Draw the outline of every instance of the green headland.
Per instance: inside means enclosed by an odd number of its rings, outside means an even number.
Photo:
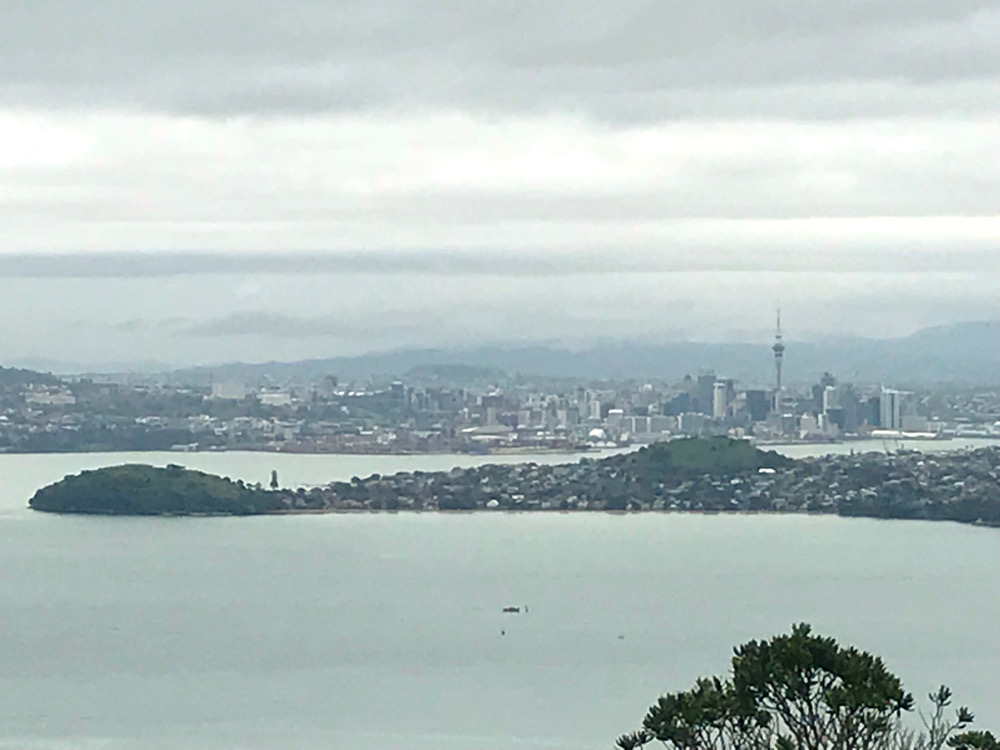
[[[209,514],[250,515],[278,509],[282,506],[276,493],[267,492],[229,479],[173,465],[164,468],[135,464],[128,464],[89,471],[84,471],[38,490],[28,503],[31,508],[41,511],[64,513],[85,513],[115,515]]]
[[[73,475],[36,492],[29,506],[40,511],[120,515],[185,514],[245,515],[274,512],[384,511],[596,511],[805,512],[886,518],[945,520],[1000,526],[1000,447],[929,455],[919,453],[836,455],[794,460],[742,441],[722,437],[658,443],[631,453],[564,464],[491,464],[442,472],[405,472],[339,481],[309,488],[281,489],[274,475],[269,489],[179,467],[119,466]]]

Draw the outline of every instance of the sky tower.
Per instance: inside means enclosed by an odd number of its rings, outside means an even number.
[[[775,342],[772,347],[774,355],[776,378],[776,404],[779,403],[780,395],[782,388],[782,365],[785,348],[782,337],[780,307],[777,311],[777,320],[775,338]]]

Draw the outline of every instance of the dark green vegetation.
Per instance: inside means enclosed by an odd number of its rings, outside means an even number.
[[[585,459],[576,464],[550,465],[492,465],[434,473],[403,473],[335,483],[312,490],[303,500],[310,508],[373,509],[471,510],[487,508],[506,510],[733,510],[729,495],[716,492],[714,484],[731,488],[733,479],[749,486],[761,468],[776,469],[792,467],[794,462],[776,453],[761,451],[744,441],[723,438],[691,438],[653,445],[635,452],[596,460]],[[734,509],[766,509],[765,504],[755,505],[747,503]]]
[[[132,464],[81,472],[38,490],[28,503],[30,507],[38,511],[119,515],[206,514],[248,515],[282,508],[278,495],[220,477],[172,465],[164,468]]]
[[[294,495],[295,507],[312,509],[397,510],[442,510],[597,511],[806,512],[884,518],[947,520],[1000,526],[1000,450],[993,449],[937,454],[903,453],[890,456],[874,453],[793,460],[775,453],[762,451],[743,441],[715,438],[679,440],[600,460],[585,459],[576,464],[548,465],[491,465],[434,473],[414,472],[337,482]]]
[[[790,467],[794,464],[794,460],[772,451],[762,451],[746,441],[722,437],[706,438],[689,438],[651,444],[635,452],[607,459],[609,463],[618,465],[623,469],[642,475],[654,476],[658,479],[667,476],[687,478],[707,474],[715,476],[744,474],[766,468],[777,469]]]
[[[47,373],[42,373],[31,370],[15,368],[7,368],[0,366],[0,390],[16,388],[28,385],[58,385],[61,381],[56,377]]]
[[[951,691],[943,686],[930,695],[931,711],[920,714],[924,726],[921,732],[908,727],[903,718],[914,710],[914,696],[904,691],[900,679],[887,670],[881,659],[852,647],[843,647],[832,638],[815,636],[808,625],[797,625],[789,635],[776,636],[767,641],[751,641],[736,648],[729,676],[699,679],[691,690],[664,695],[648,710],[640,730],[620,736],[615,744],[622,750],[634,750],[657,740],[670,750],[941,750],[947,746],[959,750],[997,750],[997,740],[990,732],[966,731],[974,716],[964,706],[950,715]]]
[[[881,518],[944,520],[1000,526],[1000,451],[994,448],[934,455],[914,453],[831,456],[797,461],[729,438],[683,439],[600,460],[584,459],[574,464],[548,465],[533,464],[489,465],[443,472],[402,472],[336,482],[308,489],[281,490],[273,473],[270,492],[204,474],[136,466],[85,473],[40,491],[31,504],[40,510],[113,513],[253,513],[274,511],[368,510],[667,511],[736,512],[755,511],[820,513]]]

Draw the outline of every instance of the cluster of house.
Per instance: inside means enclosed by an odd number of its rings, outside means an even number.
[[[989,448],[972,451],[926,454],[915,452],[834,455],[799,461],[784,460],[775,467],[703,473],[678,472],[644,463],[641,453],[556,465],[523,464],[482,466],[445,472],[402,472],[387,476],[375,475],[308,489],[282,491],[288,510],[422,511],[427,510],[592,511],[691,511],[714,512],[755,511],[832,513],[849,516],[949,520],[1000,526],[1000,449]]]

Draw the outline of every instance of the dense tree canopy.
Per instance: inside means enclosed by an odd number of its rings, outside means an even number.
[[[943,686],[930,695],[931,711],[923,715],[923,731],[908,728],[902,718],[914,709],[914,698],[905,691],[899,678],[888,671],[880,658],[852,647],[843,647],[832,638],[815,635],[807,624],[796,625],[790,634],[776,636],[766,641],[751,641],[735,649],[730,676],[699,679],[691,690],[664,695],[649,709],[640,730],[621,736],[616,743],[621,750],[634,750],[656,740],[672,750],[937,750],[949,746],[958,750],[999,750],[995,737],[990,732],[964,731],[974,718],[968,708],[961,707],[950,717],[951,691]]]
[[[617,464],[633,473],[644,476],[649,475],[659,479],[666,475],[677,477],[692,477],[704,474],[730,477],[754,473],[763,468],[778,469],[790,467],[795,463],[792,459],[772,451],[762,451],[748,441],[719,436],[710,438],[685,438],[663,442],[656,442],[637,451],[606,459],[609,464]]]
[[[132,464],[85,471],[38,490],[28,503],[32,509],[52,512],[132,515],[204,513],[246,515],[276,510],[282,507],[279,494],[249,487],[240,482],[175,465],[159,468],[146,465]]]

